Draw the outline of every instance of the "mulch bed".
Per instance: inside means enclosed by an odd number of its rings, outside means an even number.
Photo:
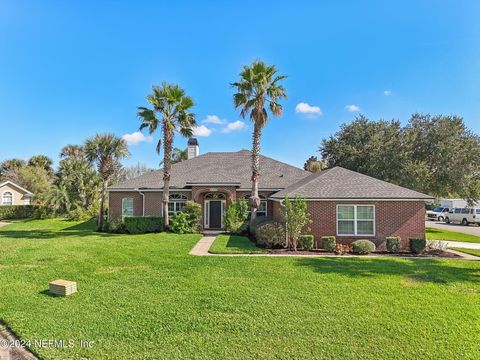
[[[414,254],[410,252],[404,251],[397,253],[389,253],[385,251],[376,251],[368,255],[374,255],[380,257],[401,257],[424,258],[461,258],[462,256],[447,251],[439,250],[429,250],[431,251],[426,251],[421,254]],[[319,249],[314,249],[310,251],[302,251],[304,250],[293,251],[285,249],[267,249],[268,253],[272,254],[291,255],[337,255],[337,254]],[[341,256],[345,257],[362,256],[357,254],[348,253]]]

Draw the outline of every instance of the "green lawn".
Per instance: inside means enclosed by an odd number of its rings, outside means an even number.
[[[244,254],[261,253],[265,253],[266,251],[257,247],[250,239],[244,236],[232,235],[218,235],[209,251],[209,252],[215,254]]]
[[[427,239],[432,240],[443,240],[452,241],[469,242],[473,242],[480,243],[480,237],[478,236],[471,235],[458,232],[451,231],[427,227],[426,230],[426,235]]]
[[[149,234],[136,236],[98,234],[91,232],[91,226],[58,220],[19,222],[0,229],[0,316],[23,340],[48,339],[76,340],[76,346],[71,348],[33,347],[44,359],[149,359],[153,358],[278,359],[322,358],[327,359],[476,359],[480,358],[480,262],[442,259],[252,257],[207,257],[191,256],[187,253],[199,239],[198,235]],[[79,293],[67,298],[52,297],[45,293],[49,281],[58,278],[78,281]],[[80,348],[77,343],[82,339],[96,342],[92,348]]]
[[[452,248],[450,249],[454,250],[468,254],[480,257],[480,251],[479,249],[475,249],[457,248]]]

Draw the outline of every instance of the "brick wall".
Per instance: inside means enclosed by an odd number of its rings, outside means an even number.
[[[321,247],[320,240],[321,236],[328,236],[332,235],[337,237],[337,242],[344,243],[350,243],[358,239],[368,239],[374,242],[380,249],[384,248],[385,238],[389,236],[400,236],[402,240],[402,248],[408,249],[408,237],[419,237],[423,238],[425,235],[425,206],[423,201],[362,201],[364,202],[352,201],[345,202],[337,201],[310,201],[308,204],[308,210],[311,215],[312,223],[309,225],[310,231],[315,237],[317,247]],[[376,236],[336,236],[336,204],[375,205]],[[282,217],[280,211],[280,204],[274,201],[273,208],[273,218],[277,221],[282,221]]]

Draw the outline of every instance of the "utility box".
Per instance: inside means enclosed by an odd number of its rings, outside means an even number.
[[[56,280],[49,283],[49,292],[55,295],[62,296],[67,296],[77,292],[77,286],[76,282],[60,279]]]

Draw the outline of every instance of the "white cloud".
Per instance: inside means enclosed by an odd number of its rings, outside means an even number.
[[[295,111],[298,113],[306,114],[312,116],[318,116],[322,115],[322,112],[319,106],[312,106],[307,103],[303,102],[301,102],[296,105]]]
[[[349,104],[351,105],[346,105],[345,108],[347,111],[352,112],[357,112],[361,109],[360,108],[359,106],[354,104]]]
[[[123,135],[122,138],[128,145],[137,145],[142,142],[147,142],[151,143],[153,141],[153,137],[151,136],[145,136],[142,132],[138,131],[131,134],[127,134],[129,133]]]
[[[213,130],[204,125],[199,125],[201,126],[198,126],[193,129],[193,133],[195,136],[206,137],[210,136],[211,135]]]
[[[222,130],[222,132],[227,133],[241,130],[245,127],[245,123],[243,121],[239,120],[236,121],[228,123],[226,127]]]
[[[385,96],[389,96],[392,95],[392,91],[388,90],[384,90],[384,92],[383,92]]]
[[[205,119],[201,121],[202,123],[211,124],[221,125],[226,123],[227,121],[223,119],[222,119],[216,115],[207,115],[207,116]]]

